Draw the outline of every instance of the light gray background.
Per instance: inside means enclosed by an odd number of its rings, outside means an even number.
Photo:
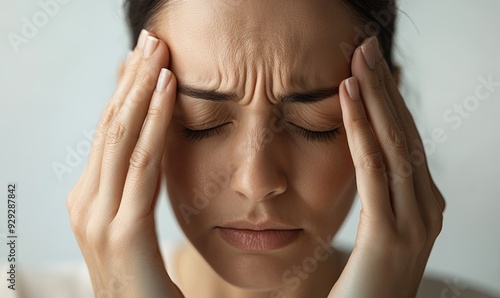
[[[80,176],[87,156],[85,151],[90,143],[84,133],[92,131],[115,85],[118,64],[127,52],[129,38],[117,0],[66,0],[38,31],[15,51],[8,38],[9,33],[22,34],[24,16],[30,20],[43,10],[37,1],[0,0],[0,237],[6,234],[6,194],[7,182],[18,182],[18,264],[27,267],[48,267],[64,263],[84,261],[70,228],[65,205],[66,195]],[[408,16],[400,15],[397,54],[404,73],[404,93],[424,139],[431,140],[434,129],[442,129],[445,139],[428,147],[428,159],[434,179],[447,199],[444,228],[435,245],[427,267],[427,273],[468,286],[482,288],[500,296],[500,159],[498,155],[500,151],[500,87],[496,87],[488,98],[471,107],[470,115],[460,117],[461,123],[454,127],[443,118],[456,104],[471,103],[481,77],[500,82],[500,17],[500,2],[491,0],[473,1],[468,0],[412,1],[400,1],[401,8]],[[183,237],[164,197],[159,206],[158,219],[160,238],[179,242]],[[336,240],[339,244],[353,245],[360,207],[358,199],[348,219]],[[71,170],[58,178],[53,168],[54,163],[66,164]],[[66,159],[70,150],[75,150],[80,159],[68,164]],[[0,263],[6,261],[6,244],[0,245]]]

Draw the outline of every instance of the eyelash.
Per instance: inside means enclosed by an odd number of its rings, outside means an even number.
[[[290,123],[290,124],[294,131],[306,139],[306,140],[314,142],[331,142],[335,140],[338,134],[340,134],[339,128],[334,129],[329,131],[311,131],[296,125],[292,123]]]
[[[186,127],[183,131],[183,135],[188,139],[195,141],[199,141],[203,139],[218,135],[221,133],[224,128],[224,126],[227,124],[223,124],[218,126],[206,129],[200,130],[194,130],[187,128]]]
[[[339,128],[333,130],[327,131],[311,131],[291,123],[289,123],[295,132],[307,140],[313,142],[330,142],[335,140],[340,133]],[[200,130],[194,130],[186,128],[183,131],[183,135],[188,139],[195,141],[200,141],[204,139],[219,135],[223,131],[226,124],[223,124],[212,128]]]

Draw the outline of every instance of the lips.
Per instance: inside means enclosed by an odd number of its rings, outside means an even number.
[[[232,246],[241,250],[260,251],[275,250],[286,246],[294,242],[299,237],[303,230],[283,223],[273,222],[252,223],[243,221],[239,221],[216,227],[222,239]]]

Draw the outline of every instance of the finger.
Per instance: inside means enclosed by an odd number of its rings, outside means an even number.
[[[141,134],[130,159],[130,164],[125,184],[122,202],[119,207],[118,216],[130,217],[134,218],[143,217],[153,214],[156,199],[160,184],[159,179],[162,159],[165,148],[168,127],[172,116],[176,93],[176,88],[175,79],[170,71],[163,68],[158,80],[158,87],[153,96],[145,122]]]
[[[403,99],[394,81],[390,70],[386,62],[381,55],[379,71],[376,73],[383,78],[383,83],[390,100],[386,101],[394,116],[396,121],[403,129],[407,136],[407,143],[410,156],[410,160],[416,201],[426,232],[425,244],[420,255],[420,261],[423,265],[422,274],[435,240],[441,231],[443,222],[443,216],[442,212],[445,206],[444,200],[441,194],[435,185],[429,172],[424,148],[419,134],[412,116]]]
[[[94,135],[90,154],[83,174],[86,178],[86,186],[88,189],[95,188],[99,185],[102,160],[102,157],[104,149],[104,141],[111,122],[115,117],[120,109],[126,96],[134,81],[136,72],[144,46],[148,32],[144,30],[141,33],[134,51],[127,57],[124,72],[120,79],[114,92],[107,104],[102,114]],[[99,189],[95,189],[96,193]]]
[[[377,76],[377,69],[381,67],[382,56],[378,50],[377,38],[373,37],[365,41],[355,52],[352,64],[352,73],[359,81],[360,91],[362,99],[366,108],[366,112],[373,129],[376,138],[380,146],[383,158],[387,167],[391,205],[398,219],[404,219],[408,222],[418,219],[419,215],[416,202],[412,173],[405,133],[396,121],[394,116],[387,103],[390,99],[385,89],[383,77]],[[369,65],[370,59],[374,64]]]
[[[395,219],[388,199],[389,195],[389,190],[385,165],[380,148],[374,137],[370,123],[367,117],[363,103],[360,98],[359,87],[355,77],[351,77],[340,84],[339,91],[343,120],[347,136],[348,144],[355,168],[357,186],[363,209],[369,214],[376,214],[379,218],[386,219]]]
[[[129,166],[131,155],[139,137],[158,78],[161,68],[168,66],[168,50],[166,44],[151,36],[149,36],[144,47],[144,54],[138,67],[133,85],[127,95],[120,110],[115,118],[110,125],[106,136],[102,164],[99,194],[100,199],[98,203],[100,212],[103,212],[103,216],[109,215],[114,216],[120,204],[125,180]]]
[[[388,66],[384,59],[381,62],[381,72],[384,78],[384,84],[388,94],[392,100],[388,101],[389,106],[394,110],[401,125],[404,126],[407,133],[407,142],[412,166],[414,173],[414,185],[419,185],[416,189],[417,198],[425,197],[426,199],[431,194],[433,193],[441,211],[443,211],[445,207],[445,202],[441,194],[435,185],[430,174],[427,164],[427,160],[423,143],[413,118],[402,97],[393,79]],[[432,192],[428,192],[428,187],[431,186]],[[421,190],[425,190],[425,192],[421,192]]]

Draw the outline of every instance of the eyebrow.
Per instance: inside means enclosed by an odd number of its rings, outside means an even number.
[[[323,100],[335,95],[339,92],[339,87],[337,86],[331,88],[326,88],[303,92],[295,92],[278,96],[278,100],[283,103],[311,103]],[[235,93],[228,93],[209,90],[205,90],[190,86],[184,85],[178,85],[178,93],[194,98],[217,102],[238,101],[238,95]]]

